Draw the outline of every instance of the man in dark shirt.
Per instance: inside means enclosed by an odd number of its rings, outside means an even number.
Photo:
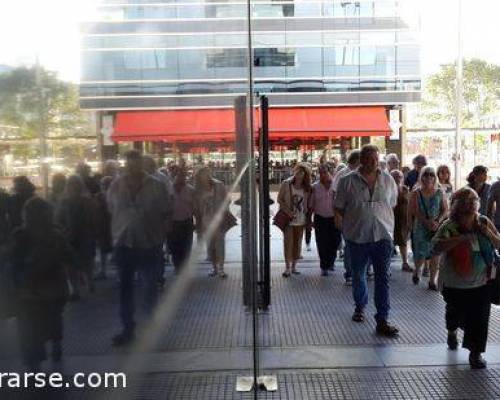
[[[405,185],[411,190],[409,191],[413,190],[414,186],[417,182],[420,174],[421,169],[427,165],[427,160],[425,155],[419,154],[413,158],[412,163],[414,167],[408,174],[405,180]]]

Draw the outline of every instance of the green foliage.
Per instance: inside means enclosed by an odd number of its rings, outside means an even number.
[[[463,89],[462,122],[463,127],[475,127],[479,126],[481,118],[497,110],[500,97],[500,66],[488,63],[484,60],[472,59],[464,61],[463,74]],[[417,124],[423,127],[430,127],[438,123],[452,124],[455,118],[456,90],[456,64],[444,64],[440,71],[429,78],[423,93],[423,99],[420,107],[418,120]]]
[[[77,85],[59,80],[56,74],[41,68],[37,72],[36,68],[21,67],[0,75],[0,124],[19,126],[19,136],[25,138],[36,138],[42,131],[48,136],[79,136],[88,135],[90,131],[90,124],[87,115],[80,111],[78,97],[78,90]]]

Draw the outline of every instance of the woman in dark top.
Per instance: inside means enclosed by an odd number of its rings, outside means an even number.
[[[49,196],[49,200],[53,206],[53,207],[57,207],[59,202],[64,195],[67,179],[65,175],[61,173],[53,174],[52,181],[52,188],[51,192]]]
[[[71,251],[63,235],[54,228],[52,206],[42,198],[34,197],[25,204],[24,211],[24,224],[13,232],[7,248],[7,255],[13,270],[14,281],[18,296],[18,311],[17,320],[20,346],[24,364],[32,371],[38,370],[41,362],[46,359],[45,344],[49,340],[53,342],[52,351],[52,361],[59,361],[62,355],[63,323],[62,314],[64,306],[68,298],[67,271],[71,264]]]
[[[475,190],[478,195],[480,200],[479,209],[479,213],[482,215],[487,215],[487,202],[491,186],[490,184],[486,183],[487,179],[488,168],[481,165],[479,165],[474,167],[472,171],[467,178],[468,184],[467,186]]]
[[[9,214],[10,228],[13,229],[22,225],[22,213],[23,207],[27,201],[35,195],[36,188],[30,180],[25,176],[18,176],[13,179],[13,195],[9,199]]]
[[[75,265],[77,269],[71,277],[71,281],[74,291],[72,300],[78,300],[80,296],[80,288],[82,279],[92,293],[94,291],[93,278],[93,273],[96,242],[96,208],[94,200],[90,197],[82,180],[79,176],[73,175],[68,178],[65,195],[61,200],[56,210],[56,216],[55,220],[57,224],[67,236],[69,243],[73,250],[75,258]]]

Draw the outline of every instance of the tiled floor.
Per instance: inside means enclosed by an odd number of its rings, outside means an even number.
[[[374,321],[370,316],[364,324],[354,324],[350,318],[353,310],[351,289],[343,285],[341,262],[337,265],[337,271],[329,277],[320,277],[313,244],[313,252],[304,252],[305,260],[300,264],[301,275],[286,279],[281,278],[281,242],[278,231],[273,230],[272,254],[274,259],[272,271],[272,304],[268,312],[259,314],[259,345],[261,349],[261,369],[278,375],[279,389],[276,393],[260,393],[263,399],[500,399],[500,311],[492,310],[489,341],[490,351],[486,355],[490,362],[488,371],[468,371],[466,351],[448,352],[445,347],[444,304],[439,294],[411,284],[411,275],[400,271],[399,262],[395,260],[391,282],[391,320],[401,329],[398,339],[382,338],[374,334]],[[160,339],[151,345],[142,362],[144,376],[131,375],[132,388],[125,393],[136,399],[251,399],[250,395],[239,394],[234,391],[236,375],[249,373],[252,366],[252,315],[246,312],[242,304],[239,231],[235,228],[228,237],[228,279],[207,278],[208,265],[200,263],[189,285],[170,325],[158,327]],[[111,348],[110,339],[119,328],[116,279],[98,283],[97,294],[67,307],[65,318],[66,331],[64,345],[67,370],[72,373],[80,369],[116,370],[127,360],[128,350]],[[14,321],[0,321],[0,370],[6,370],[18,356]],[[109,398],[109,392],[71,391],[63,393],[47,393],[49,398]],[[168,267],[166,298],[177,281]],[[0,399],[21,395],[0,390]],[[371,301],[367,315],[375,313]],[[35,398],[45,398],[37,391]]]

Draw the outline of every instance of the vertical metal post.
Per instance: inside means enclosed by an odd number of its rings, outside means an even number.
[[[456,94],[455,117],[455,124],[456,128],[455,137],[454,171],[455,179],[455,188],[458,189],[461,185],[461,173],[462,151],[462,137],[461,122],[462,114],[461,110],[462,106],[463,67],[462,44],[462,0],[458,0],[458,50],[457,59],[456,82]]]
[[[270,224],[269,226],[270,216],[269,208],[270,202],[269,179],[269,143],[268,120],[268,98],[262,95],[260,101],[261,123],[259,141],[259,180],[260,220],[259,251],[260,257],[259,261],[260,271],[260,279],[259,279],[262,301],[261,308],[266,311],[270,304],[271,297],[270,250]]]

